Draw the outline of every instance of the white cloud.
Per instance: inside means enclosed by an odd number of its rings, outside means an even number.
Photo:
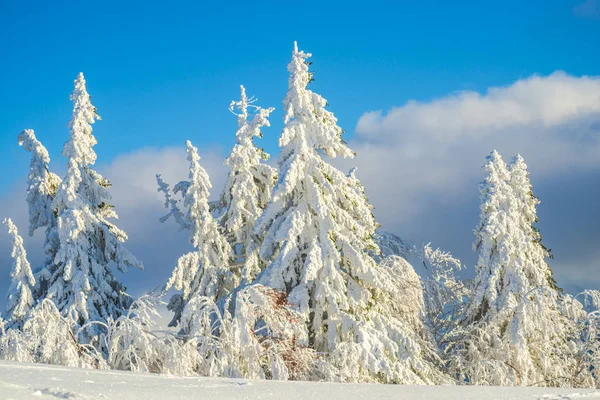
[[[560,126],[588,114],[600,112],[600,79],[589,77],[574,78],[560,71],[546,77],[534,76],[517,82],[507,87],[490,88],[484,95],[471,91],[457,92],[446,97],[425,103],[411,101],[401,107],[394,108],[384,116],[381,112],[366,113],[357,124],[357,133],[361,139],[366,140],[374,138],[378,141],[385,140],[392,142],[407,139],[397,134],[402,131],[410,136],[420,132],[439,141],[451,141],[463,138],[479,139],[499,133],[515,127],[530,126],[549,128]]]
[[[473,228],[477,221],[477,183],[481,180],[480,167],[491,150],[496,149],[508,160],[517,153],[522,153],[529,165],[534,185],[550,185],[560,176],[569,176],[576,180],[580,171],[600,171],[600,77],[574,77],[559,71],[546,77],[535,76],[515,82],[509,86],[489,88],[484,95],[470,91],[454,93],[428,102],[410,101],[385,113],[378,111],[365,113],[358,122],[355,136],[350,145],[358,154],[357,159],[341,163],[346,167],[353,164],[358,165],[358,174],[364,183],[378,219],[385,227],[415,241],[432,240],[469,259]],[[585,223],[591,224],[600,222],[599,213],[593,212]],[[564,209],[552,212],[570,212]]]
[[[533,76],[506,87],[490,88],[484,95],[474,92],[460,92],[426,103],[410,101],[403,106],[393,108],[385,114],[379,111],[365,113],[358,122],[355,137],[351,144],[358,154],[357,161],[361,176],[373,186],[388,186],[383,176],[402,183],[396,194],[402,198],[413,195],[420,196],[423,191],[443,192],[447,195],[458,195],[470,182],[469,177],[476,176],[484,157],[495,148],[507,157],[521,152],[537,176],[565,172],[572,168],[595,168],[600,166],[599,126],[600,114],[600,78],[585,77],[577,78],[558,72],[546,77]]]

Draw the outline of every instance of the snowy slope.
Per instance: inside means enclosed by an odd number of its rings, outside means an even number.
[[[600,391],[577,389],[473,387],[463,386],[410,386],[388,385],[365,385],[304,382],[258,381],[206,378],[189,378],[110,371],[99,371],[44,365],[37,365],[7,362],[0,362],[0,399],[116,399],[120,400],[135,399],[179,399],[200,398],[204,400],[218,399],[222,400],[235,399],[283,399],[287,400],[306,399],[349,400],[353,399],[440,400],[471,400],[475,399],[528,400],[536,399],[553,400],[593,400],[600,399]]]

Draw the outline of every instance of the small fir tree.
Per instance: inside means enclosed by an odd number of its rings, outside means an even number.
[[[190,300],[196,296],[202,296],[217,301],[227,295],[238,283],[237,276],[229,269],[232,261],[232,250],[224,236],[220,233],[217,222],[210,213],[209,204],[209,192],[212,186],[208,175],[199,162],[200,158],[197,149],[187,140],[188,159],[190,163],[189,180],[185,185],[180,184],[176,189],[176,193],[181,193],[187,212],[182,220],[190,229],[190,240],[195,250],[182,256],[164,288],[165,292],[172,288],[183,292],[172,296],[168,308],[176,313],[170,325],[174,326],[179,322],[182,312]]]
[[[20,329],[22,328],[26,318],[34,304],[34,299],[32,293],[32,289],[36,283],[29,263],[27,259],[27,255],[23,245],[23,241],[11,219],[5,219],[4,223],[7,227],[13,246],[11,256],[13,260],[13,266],[10,274],[11,278],[11,283],[8,294],[8,307],[3,317],[11,327]]]

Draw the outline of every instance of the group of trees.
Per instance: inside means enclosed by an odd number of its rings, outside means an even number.
[[[241,86],[240,99],[229,106],[237,121],[236,143],[226,161],[230,172],[219,201],[209,202],[212,184],[201,164],[197,148],[188,140],[189,178],[171,186],[157,174],[158,190],[164,194],[168,213],[160,221],[171,219],[188,233],[193,250],[180,257],[162,291],[133,300],[112,272],[144,267],[123,245],[128,236],[109,221],[117,216],[110,202],[110,182],[93,169],[96,158],[92,125],[99,118],[87,92],[83,75],[78,75],[71,98],[74,104],[69,137],[62,154],[69,160],[64,180],[49,171],[49,154],[30,129],[19,134],[19,142],[31,155],[27,197],[31,234],[43,227],[45,260],[34,274],[13,221],[5,220],[13,243],[13,264],[7,310],[0,321],[0,355],[2,359],[175,374],[277,379],[302,379],[417,384],[461,383],[511,385],[598,386],[595,369],[598,350],[597,294],[589,291],[576,299],[560,290],[547,263],[549,255],[536,228],[538,199],[533,195],[525,161],[517,155],[508,167],[496,151],[487,158],[481,191],[481,221],[476,230],[475,249],[479,254],[475,280],[459,280],[454,272],[464,267],[451,254],[427,245],[418,249],[390,234],[379,231],[363,187],[352,170],[347,174],[331,164],[331,158],[355,156],[342,139],[343,132],[324,98],[310,90],[309,55],[295,47],[288,68],[290,75],[284,106],[284,127],[279,142],[281,152],[276,166],[268,165],[268,155],[255,144],[273,109],[260,108]],[[169,294],[168,309],[173,312],[173,332],[155,331],[156,303]],[[407,259],[424,263],[428,276],[419,277]]]

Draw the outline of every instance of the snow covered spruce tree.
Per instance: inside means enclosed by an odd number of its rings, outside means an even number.
[[[377,265],[367,252],[377,249],[373,239],[377,226],[363,188],[353,173],[346,175],[327,162],[324,157],[353,157],[354,153],[342,141],[342,130],[333,114],[325,109],[326,99],[306,88],[312,78],[306,59],[311,55],[300,51],[295,43],[292,58],[288,66],[290,74],[288,92],[284,100],[285,124],[280,140],[279,180],[273,192],[272,199],[257,223],[255,233],[266,232],[260,255],[269,265],[257,278],[257,282],[289,294],[288,300],[304,318],[309,347],[325,354],[331,366],[337,370],[335,379],[348,380],[411,383],[439,382],[442,378],[428,359],[434,355],[426,340],[400,319],[396,301],[401,292],[391,268]]]
[[[27,255],[23,245],[23,241],[11,219],[5,219],[4,223],[7,227],[13,246],[11,255],[13,259],[13,266],[11,272],[11,284],[8,294],[8,307],[3,317],[8,323],[9,327],[21,329],[27,316],[34,304],[34,300],[32,291],[35,281],[30,265],[27,259]]]
[[[182,311],[193,296],[203,296],[215,301],[224,297],[237,285],[239,274],[235,274],[229,269],[232,261],[232,248],[219,230],[218,224],[210,212],[209,205],[209,192],[212,186],[208,175],[199,162],[198,149],[188,140],[186,144],[190,164],[189,179],[176,185],[175,194],[180,192],[183,198],[183,204],[187,209],[187,213],[179,218],[184,227],[190,227],[190,240],[195,250],[182,256],[164,288],[165,291],[172,288],[183,292],[173,296],[169,303],[169,309],[176,313],[170,325],[175,326],[180,320]],[[159,184],[159,190],[169,193],[168,188],[159,175],[157,177]]]
[[[50,158],[47,150],[37,139],[33,130],[27,129],[19,134],[18,139],[19,143],[26,151],[31,152],[31,158],[27,188],[27,199],[30,225],[28,234],[32,237],[36,229],[45,228],[44,250],[46,255],[44,263],[37,272],[36,287],[34,291],[34,298],[44,298],[49,277],[49,271],[54,262],[59,243],[54,204],[54,198],[61,181],[57,175],[49,171]]]
[[[533,225],[537,220],[535,206],[539,203],[532,193],[523,158],[517,157],[509,170],[499,154],[495,151],[488,157],[483,169],[488,174],[480,186],[481,198],[481,221],[475,232],[476,236],[475,248],[479,253],[473,296],[464,321],[465,334],[453,346],[456,356],[452,362],[453,371],[463,379],[473,384],[570,386],[589,385],[590,379],[588,372],[576,368],[580,343],[575,323],[561,313],[559,305],[559,294],[545,259],[549,254],[540,242],[541,237]],[[572,376],[576,369],[580,376]]]
[[[238,120],[238,129],[236,133],[236,143],[226,161],[230,169],[227,181],[219,205],[225,210],[220,221],[226,235],[236,254],[237,263],[243,264],[242,277],[242,282],[251,282],[261,269],[260,259],[258,253],[261,238],[253,231],[256,221],[269,201],[272,190],[276,182],[277,174],[274,168],[264,162],[270,157],[264,150],[256,147],[253,141],[254,137],[262,137],[261,128],[270,125],[267,118],[274,108],[263,109],[254,105],[253,99],[247,99],[244,86],[240,86],[241,95],[239,101],[230,103],[230,111],[236,115]]]
[[[87,92],[84,77],[81,72],[75,81],[75,88],[71,96],[74,105],[72,118],[69,124],[70,136],[63,149],[63,154],[68,160],[66,175],[56,194],[53,207],[57,210],[58,248],[54,263],[48,272],[46,297],[54,302],[60,312],[81,326],[91,321],[103,321],[120,316],[131,305],[131,299],[125,292],[125,288],[113,275],[110,264],[114,262],[120,271],[125,272],[128,267],[143,268],[142,264],[124,247],[123,242],[127,239],[127,235],[108,220],[118,217],[110,203],[111,197],[108,191],[111,183],[90,167],[96,162],[96,154],[92,148],[97,142],[92,133],[92,124],[99,118]],[[91,338],[97,331],[98,325],[87,325],[84,334],[84,341]]]

